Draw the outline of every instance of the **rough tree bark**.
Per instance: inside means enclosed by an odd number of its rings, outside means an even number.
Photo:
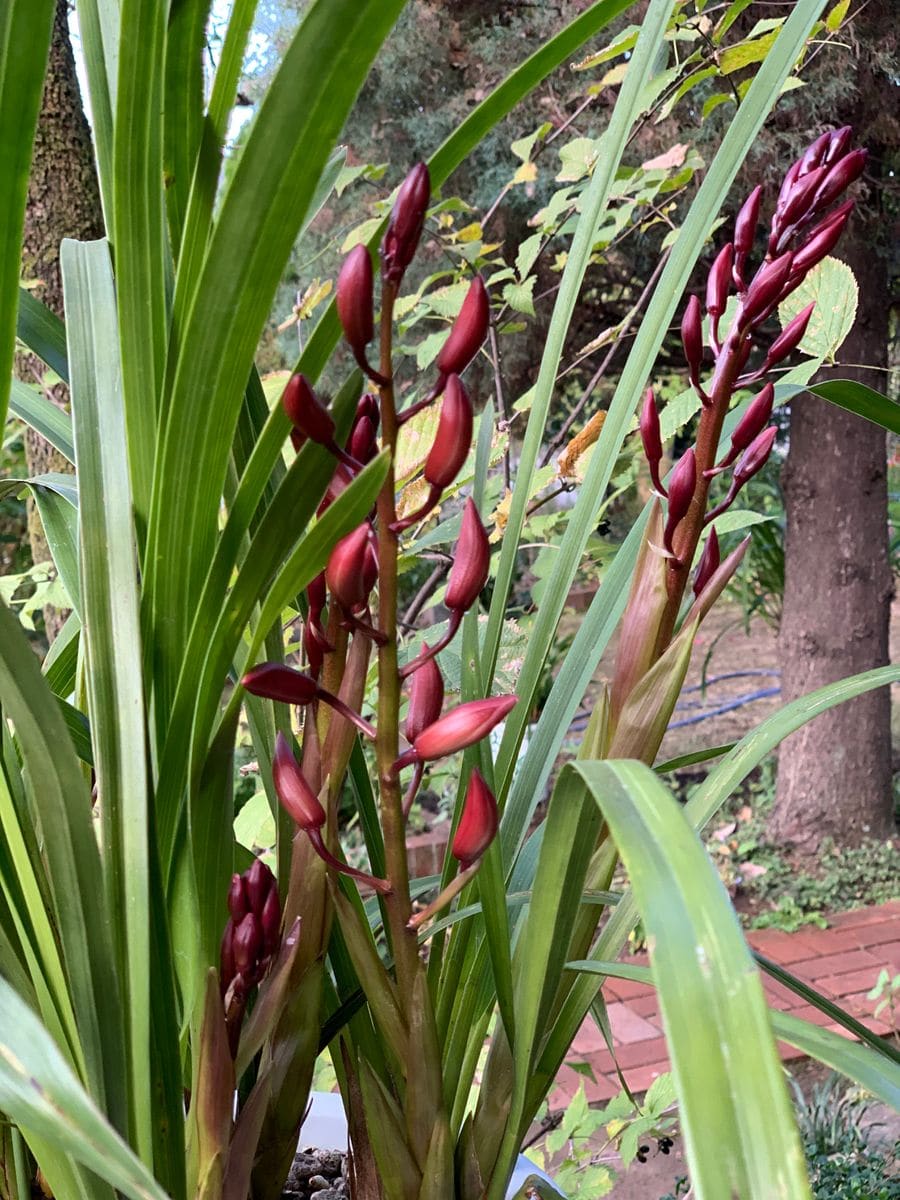
[[[68,0],[57,0],[51,47],[30,176],[23,245],[22,274],[24,281],[37,283],[33,293],[60,317],[64,314],[58,247],[65,236],[85,240],[103,237],[103,220],[90,131],[83,109],[68,28]],[[30,428],[26,433],[26,457],[29,475],[72,470],[64,458]],[[35,506],[29,505],[29,535],[34,563],[47,561],[51,558]],[[46,368],[36,357],[25,354],[16,357],[16,374],[26,382],[41,384]],[[69,394],[63,383],[44,389],[54,403],[66,408]],[[62,615],[52,610],[44,612],[47,632],[51,640],[61,626]]]
[[[783,699],[788,700],[843,677],[887,664],[892,579],[887,554],[886,438],[882,429],[808,394],[792,404],[789,453],[783,479],[787,518],[785,591],[780,639]],[[825,835],[840,845],[855,845],[867,836],[888,836],[892,822],[890,694],[882,688],[830,710],[786,740],[780,748],[777,795],[769,832],[798,857],[813,857]],[[841,361],[884,368],[887,364],[890,300],[887,247],[882,242],[888,219],[877,177],[888,154],[900,144],[888,90],[865,55],[866,36],[876,36],[882,3],[874,3],[868,33],[862,30],[856,110],[842,117],[854,123],[860,141],[870,148],[869,195],[855,214],[836,255],[851,265],[860,287],[859,309],[855,327],[840,351]],[[847,366],[838,372],[884,392],[887,378],[883,371]]]

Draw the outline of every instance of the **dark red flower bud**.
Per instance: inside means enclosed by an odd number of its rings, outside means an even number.
[[[736,487],[740,487],[762,469],[769,457],[777,434],[776,426],[771,426],[758,435],[741,457],[735,467],[733,478]]]
[[[762,192],[761,185],[757,185],[751,192],[738,214],[735,222],[734,249],[736,259],[740,262],[752,251],[759,215]]]
[[[232,943],[235,971],[249,980],[254,978],[258,964],[259,953],[262,948],[262,933],[259,920],[253,913],[249,913],[235,926]]]
[[[426,165],[420,161],[409,172],[399,190],[381,247],[382,273],[385,280],[395,285],[399,283],[417,248],[421,236],[431,192],[429,173]]]
[[[731,453],[729,457],[732,461],[737,453],[747,448],[765,427],[771,416],[774,399],[774,386],[768,382],[750,404],[731,435]]]
[[[327,587],[343,609],[350,613],[365,606],[371,587],[366,584],[371,575],[371,557],[370,526],[365,522],[335,544],[330,556],[325,572]]]
[[[787,252],[773,261],[764,263],[757,272],[750,284],[743,305],[743,316],[746,324],[754,324],[764,317],[781,296],[782,290],[790,275],[794,256],[791,252]]]
[[[852,126],[847,125],[829,134],[829,144],[823,160],[827,164],[831,164],[844,155],[852,135]]]
[[[700,385],[699,378],[703,357],[703,340],[701,308],[699,298],[695,295],[691,295],[681,322],[681,336],[685,359],[689,369],[689,375],[693,386],[699,390]]]
[[[480,859],[495,837],[498,829],[498,812],[495,798],[485,782],[479,770],[475,767],[469,779],[463,809],[451,847],[451,852],[464,870]]]
[[[706,310],[712,317],[719,317],[724,312],[732,280],[733,247],[731,243],[727,243],[718,254],[708,275],[706,298]]]
[[[278,950],[281,919],[281,913],[278,889],[273,880],[273,884],[266,897],[260,916],[260,920],[263,937],[263,949],[266,956],[271,956]]]
[[[426,659],[410,676],[408,709],[404,727],[405,737],[412,744],[420,733],[438,719],[441,713],[444,697],[444,683],[440,668],[434,658],[428,656],[429,646],[425,643],[418,657]]]
[[[801,221],[812,209],[816,191],[828,173],[828,167],[817,167],[806,175],[797,179],[782,213],[773,221],[773,234],[776,228],[780,235],[788,227]]]
[[[275,880],[271,871],[258,857],[245,873],[247,895],[250,909],[257,917],[261,919],[263,908],[270,892],[275,886]]]
[[[375,455],[377,451],[376,428],[370,417],[365,415],[356,418],[348,441],[347,450],[350,456],[358,462],[364,464],[368,463]]]
[[[400,757],[406,761],[430,761],[450,755],[471,746],[489,734],[493,728],[503,720],[517,703],[517,696],[505,695],[467,702],[457,706],[428,727],[415,740],[412,753]]]
[[[360,399],[357,405],[355,416],[355,420],[359,420],[364,417],[369,417],[377,431],[380,419],[380,411],[378,399],[373,393],[365,393]]]
[[[220,946],[220,991],[223,998],[236,974],[233,943],[235,926],[233,920],[229,919],[225,926]]]
[[[693,592],[695,596],[699,596],[720,564],[720,551],[716,529],[712,527],[708,536],[697,570],[693,586]]]
[[[780,216],[783,212],[786,205],[789,201],[794,183],[799,173],[800,167],[800,160],[796,160],[791,166],[786,173],[780,189],[775,211],[776,217]]]
[[[232,877],[227,899],[228,908],[232,918],[235,922],[239,922],[249,910],[249,904],[243,877],[236,872]]]
[[[353,248],[344,261],[337,281],[336,300],[338,315],[347,341],[357,359],[364,358],[365,348],[374,337],[373,275],[371,261],[367,247],[361,244]]]
[[[848,220],[855,202],[849,199],[828,217],[811,230],[804,243],[795,255],[792,267],[792,274],[800,278],[831,252],[838,241]]]
[[[444,599],[445,606],[452,611],[465,612],[474,604],[485,585],[489,573],[490,549],[488,537],[473,500],[469,497],[466,502],[462,517],[460,533]]]
[[[307,781],[284,734],[278,732],[272,770],[275,789],[281,803],[294,822],[305,831],[319,829],[326,824],[326,813],[319,800]]]
[[[266,662],[254,667],[241,678],[242,687],[254,695],[288,704],[303,705],[311,703],[316,697],[318,689],[316,682],[311,676],[278,662]]]
[[[303,635],[303,644],[310,673],[316,680],[319,676],[324,662],[324,655],[326,651],[324,639],[311,621],[307,621],[304,626]]]
[[[656,491],[663,496],[667,494],[660,479],[660,465],[663,454],[663,449],[659,417],[652,388],[647,387],[645,393],[639,425],[644,451],[649,467],[652,482]],[[696,303],[699,311],[699,302]]]
[[[697,475],[695,454],[693,448],[689,448],[682,456],[672,472],[669,484],[668,497],[668,524],[674,529],[687,513],[695,491]]]
[[[363,586],[366,597],[370,594],[377,581],[379,565],[376,545],[370,529],[370,534],[363,562]]]
[[[437,369],[442,377],[461,374],[480,348],[487,333],[490,315],[489,297],[480,274],[473,278],[459,313],[437,358]]]
[[[831,131],[826,131],[814,140],[801,156],[798,163],[797,179],[801,178],[821,166],[831,141]]]
[[[432,485],[442,489],[452,483],[467,458],[471,446],[473,426],[473,413],[471,401],[458,376],[451,373],[446,382],[439,421],[435,439],[425,463],[424,477]]]
[[[768,351],[765,362],[766,368],[775,365],[785,359],[797,348],[805,333],[816,302],[812,302],[788,323]]]
[[[309,608],[309,615],[311,620],[318,621],[327,601],[327,594],[324,570],[312,579],[306,590]]]
[[[282,397],[283,407],[295,427],[303,437],[321,445],[333,444],[335,426],[332,417],[318,399],[304,375],[298,373],[292,376],[285,388]]]
[[[814,202],[816,208],[823,209],[835,199],[862,174],[868,157],[868,151],[864,148],[859,148],[839,159],[828,169],[828,173],[815,195]]]

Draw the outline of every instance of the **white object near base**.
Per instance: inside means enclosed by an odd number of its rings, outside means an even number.
[[[347,1124],[340,1095],[336,1093],[313,1092],[311,1099],[311,1108],[300,1132],[299,1148],[313,1147],[332,1150],[346,1151],[348,1142]],[[512,1199],[529,1176],[535,1176],[552,1184],[552,1180],[525,1156],[520,1156],[507,1193],[508,1200]]]

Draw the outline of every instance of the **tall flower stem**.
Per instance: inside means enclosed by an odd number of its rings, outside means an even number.
[[[398,666],[397,632],[398,574],[398,537],[391,529],[396,520],[394,460],[396,456],[398,429],[392,374],[392,325],[396,286],[385,280],[383,284],[380,335],[380,374],[389,381],[380,389],[383,444],[391,450],[388,473],[377,501],[379,562],[377,627],[385,639],[378,652],[379,683],[376,752],[387,875],[393,885],[393,891],[385,900],[400,994],[407,1011],[419,962],[416,936],[407,929],[411,910],[401,784],[391,767],[399,755],[399,716],[401,684]]]

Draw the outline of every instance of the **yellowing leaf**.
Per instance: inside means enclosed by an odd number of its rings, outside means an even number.
[[[851,268],[836,258],[827,257],[812,270],[801,285],[779,307],[779,317],[783,326],[812,301],[817,303],[799,348],[808,355],[833,362],[836,353],[854,324],[858,302],[858,287]]]
[[[334,285],[330,279],[323,281],[316,279],[304,292],[296,308],[297,319],[304,320],[309,318],[317,306],[325,300],[331,293]]]
[[[480,222],[472,222],[458,231],[455,238],[460,242],[467,243],[476,241],[482,238],[482,227]]]
[[[616,86],[622,83],[625,77],[629,63],[621,63],[612,68],[603,76],[599,82],[599,87],[607,87]]]
[[[620,54],[632,49],[636,45],[639,29],[633,25],[624,30],[606,47],[594,53],[577,63],[571,64],[571,70],[576,71],[585,71],[603,63]]]
[[[773,29],[768,33],[761,37],[731,46],[721,53],[719,63],[722,74],[728,75],[749,65],[762,61],[778,37],[779,29]]]
[[[839,0],[827,15],[825,19],[825,27],[831,32],[835,32],[843,22],[849,8],[850,0]]]
[[[403,425],[399,434],[395,464],[395,472],[398,483],[403,483],[422,467],[434,441],[440,414],[440,405],[435,403],[413,417]]]
[[[538,173],[536,164],[532,162],[525,162],[518,168],[513,177],[512,182],[514,185],[519,184],[535,182],[537,178]]]

